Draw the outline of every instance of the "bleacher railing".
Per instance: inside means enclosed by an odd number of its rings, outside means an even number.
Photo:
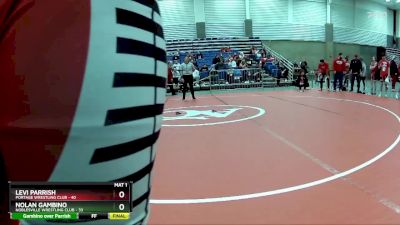
[[[282,65],[288,69],[288,78],[291,82],[293,80],[294,70],[294,64],[290,61],[272,49],[264,44],[263,45],[264,47],[267,51],[270,54],[278,61],[279,61],[281,65]]]
[[[246,69],[239,69],[217,70],[213,70],[209,72],[210,90],[217,89],[224,89],[241,88],[260,87],[262,86],[261,81],[261,74],[262,70],[259,68],[248,68]]]
[[[222,90],[240,88],[246,88],[263,87],[262,70],[261,68],[254,68],[238,69],[232,68],[234,69],[214,70],[199,73],[200,76],[196,78],[194,82],[195,86],[203,90]]]

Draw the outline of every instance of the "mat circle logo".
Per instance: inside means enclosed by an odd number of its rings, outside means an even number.
[[[261,116],[265,114],[265,110],[257,107],[250,106],[228,105],[208,105],[206,106],[195,106],[176,108],[172,108],[164,110],[164,119],[163,126],[168,127],[186,127],[205,126],[225,124],[232,123],[241,122],[247,120],[253,119]]]

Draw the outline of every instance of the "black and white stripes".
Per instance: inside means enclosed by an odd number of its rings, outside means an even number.
[[[157,23],[151,19],[148,18],[139,14],[123,9],[117,8],[116,11],[117,23],[142,29],[153,33],[162,38],[164,38],[164,36],[162,26]]]
[[[62,154],[50,180],[59,181],[134,181],[133,195],[133,217],[126,225],[135,223],[143,219],[148,212],[147,205],[151,187],[151,173],[154,163],[155,150],[154,146],[160,134],[162,115],[165,98],[165,90],[167,70],[165,44],[159,9],[156,2],[151,0],[115,0],[111,1],[97,0],[91,0],[91,22],[90,43],[86,69],[81,94],[71,130]],[[107,221],[96,221],[95,225],[107,224]]]

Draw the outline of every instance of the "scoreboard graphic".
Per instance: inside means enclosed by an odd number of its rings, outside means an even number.
[[[9,182],[9,212],[11,220],[45,220],[49,221],[76,220],[97,220],[101,219],[118,220],[128,220],[132,210],[131,201],[131,195],[132,183],[128,182],[87,183],[47,183],[25,182]]]

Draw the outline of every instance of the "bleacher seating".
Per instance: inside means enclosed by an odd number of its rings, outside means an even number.
[[[200,88],[209,85],[221,85],[233,87],[267,87],[274,86],[276,82],[275,78],[277,78],[280,71],[278,67],[272,62],[266,62],[263,68],[258,67],[257,63],[245,70],[233,68],[233,69],[228,68],[225,63],[225,68],[210,72],[212,62],[216,55],[222,54],[223,58],[227,60],[230,56],[239,55],[239,52],[243,52],[248,57],[252,58],[249,53],[251,48],[255,47],[259,50],[263,48],[262,41],[258,38],[205,38],[207,39],[183,40],[173,40],[167,41],[167,60],[172,62],[179,49],[179,63],[183,63],[184,58],[189,52],[195,55],[201,53],[203,57],[200,59],[196,59],[197,63],[199,69],[205,65],[207,65],[209,72],[199,72],[200,78]],[[228,52],[221,51],[220,49],[228,47],[232,50]],[[252,59],[251,61],[255,61],[259,62],[260,59]]]
[[[277,77],[279,72],[280,72],[278,67],[274,64],[271,62],[266,62],[264,66],[264,70],[265,69],[267,73],[271,74],[272,76],[276,78]]]
[[[210,38],[202,39],[186,40],[188,39],[182,40],[168,40],[166,44],[167,54],[171,54],[178,51],[187,52],[192,52],[201,51],[199,52],[208,51],[218,51],[224,47],[230,47],[235,50],[240,51],[247,51],[253,46],[258,48],[262,48],[262,42],[259,38],[253,37],[250,38],[246,37],[239,38]]]

